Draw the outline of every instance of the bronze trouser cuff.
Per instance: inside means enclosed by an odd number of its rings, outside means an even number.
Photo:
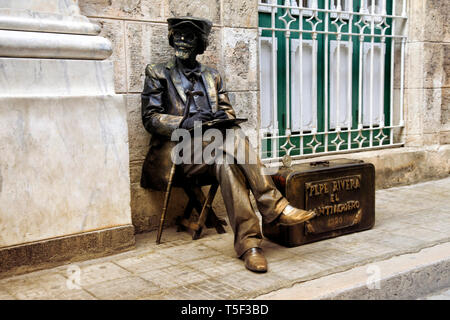
[[[235,250],[239,258],[242,258],[246,251],[252,248],[261,248],[261,243],[262,239],[252,238],[247,238],[241,242],[238,249],[235,245]]]
[[[278,202],[272,215],[267,216],[263,216],[263,222],[266,223],[270,223],[272,222],[280,216],[283,211],[287,206],[289,203],[289,202],[286,198],[282,197]]]

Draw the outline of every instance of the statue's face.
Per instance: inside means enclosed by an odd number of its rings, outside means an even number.
[[[174,30],[173,37],[173,42],[175,50],[175,54],[179,59],[186,60],[191,58],[195,58],[197,54],[197,48],[199,40],[197,33],[192,30],[188,28],[180,29]]]

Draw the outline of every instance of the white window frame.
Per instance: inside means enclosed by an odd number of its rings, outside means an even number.
[[[350,0],[341,0],[341,5],[342,7],[342,2],[344,2],[344,8],[342,8],[338,11],[346,12],[344,11],[352,11],[351,5],[353,4],[352,2],[354,1]],[[338,10],[337,6],[336,8],[337,0],[333,0],[329,3],[331,4],[330,9],[333,10]],[[349,19],[349,14],[347,13],[341,13],[340,16],[341,14],[342,19],[347,20]],[[334,18],[338,17],[338,14],[336,13],[331,13],[329,17]]]
[[[306,46],[311,48],[311,61],[305,60],[305,56],[303,53],[303,67],[309,63],[311,66],[311,76],[309,80],[304,79],[305,75],[303,74],[301,113],[300,114],[300,105],[298,105],[299,95],[299,83],[298,70],[299,66],[295,63],[298,50],[299,52],[300,43],[300,39],[291,39],[291,72],[290,76],[291,80],[291,127],[293,132],[304,131],[311,131],[318,126],[315,122],[317,115],[317,65],[314,70],[313,58],[317,57],[317,40],[302,40],[302,46],[304,51]],[[311,102],[304,98],[308,95],[305,95],[305,90],[309,89],[310,86],[310,96]],[[297,118],[302,114],[302,119]],[[304,119],[308,120],[306,124]],[[302,122],[298,125],[299,120]],[[306,114],[309,117],[305,117]]]
[[[386,15],[386,0],[374,0],[375,2],[375,8],[374,12],[375,14]],[[361,13],[363,13],[370,14],[372,9],[371,2],[372,4],[372,0],[366,0],[363,7],[362,5],[360,9]],[[375,17],[375,22],[379,24],[382,20],[382,18],[380,17]],[[371,21],[371,16],[364,16],[365,23],[366,22]]]
[[[318,0],[306,0],[308,1],[307,8],[316,9],[317,9],[318,6],[317,3]],[[303,9],[303,16],[305,17],[309,17],[313,15],[313,10],[308,10]],[[292,15],[297,15],[297,17],[300,13],[300,9],[292,9],[291,12]],[[292,1],[291,5],[299,7],[297,0],[290,0]],[[299,2],[299,3],[303,1],[304,0],[298,0]]]
[[[372,48],[372,44],[369,42],[363,42],[363,89],[361,93],[363,98],[363,126],[370,126],[370,124],[377,125],[381,122],[384,122],[382,111],[380,115],[380,103],[384,109],[384,86],[385,88],[384,70],[381,70],[385,63],[385,53],[386,47],[385,43],[374,43],[374,52],[373,89],[372,118],[371,120],[370,118],[370,57]],[[376,71],[384,72],[381,77]]]
[[[278,89],[276,79],[271,79],[277,75],[272,75],[272,61],[274,61],[275,65],[274,69],[277,70],[277,61],[278,57],[277,48],[277,38],[275,38],[275,51],[271,50],[271,54],[273,51],[275,55],[274,59],[270,54],[270,62],[263,61],[262,52],[262,46],[263,42],[269,43],[272,48],[272,37],[259,37],[259,48],[260,78],[260,105],[261,123],[260,128],[264,131],[269,131],[277,128],[277,122],[274,118],[278,107],[276,102],[274,107],[272,98],[266,99],[262,96],[266,91],[263,85],[264,78],[262,74],[263,72],[263,66],[269,66],[270,70],[269,80],[271,81],[275,80],[273,88],[270,81],[269,86],[270,90],[268,96],[271,97],[274,95],[277,96]],[[267,116],[268,114],[269,120],[269,124],[264,126],[263,122],[263,115]]]
[[[346,127],[351,118],[352,102],[352,95],[348,96],[348,92],[352,93],[352,64],[348,70],[348,55],[352,60],[353,52],[353,42],[331,40],[330,43],[330,90],[329,94],[330,104],[330,128],[333,129]],[[347,48],[347,56],[342,55],[343,50],[341,49],[340,66],[337,65],[337,62],[334,57],[338,49],[338,43],[342,49],[343,48]],[[337,119],[337,101],[339,101],[339,118],[341,118],[342,114],[346,114],[344,120]],[[338,93],[336,90],[337,84],[336,79],[337,69],[339,68],[339,78],[338,80],[340,88]],[[342,103],[341,99],[341,95],[345,95],[345,103]],[[350,104],[350,115],[348,112],[349,106]],[[342,73],[342,69],[344,69],[345,73]]]
[[[382,14],[380,15],[386,14],[386,0],[374,0],[375,2],[375,14]],[[365,0],[363,6],[361,6],[361,12],[366,13],[371,13],[371,8],[372,0]]]
[[[276,0],[265,0],[265,2],[262,1],[264,0],[258,0],[258,11],[261,12],[272,13],[272,11],[273,7],[270,7],[262,5],[263,3],[270,4],[271,4],[275,2],[276,5]],[[278,8],[274,8],[275,13],[277,12]]]

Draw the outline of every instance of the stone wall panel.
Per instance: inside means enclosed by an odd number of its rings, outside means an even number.
[[[450,144],[450,88],[442,88],[442,94],[441,117],[441,125],[440,140],[440,144]]]
[[[132,95],[127,95],[127,100],[126,98],[128,116],[127,117],[129,137],[130,155],[130,161],[139,161],[144,159],[148,150],[150,138],[150,134],[147,132],[143,126],[141,118],[141,98],[139,94],[134,94]]]
[[[167,24],[152,24],[151,27],[152,32],[151,37],[143,40],[151,42],[151,50],[150,61],[146,63],[162,63],[167,61],[172,58],[174,53],[173,48],[169,45],[168,40],[168,29]]]
[[[424,33],[423,38],[427,41],[450,42],[450,25],[448,17],[448,13],[450,12],[450,1],[432,0],[428,0],[423,2],[425,6],[423,12],[426,12],[424,28]]]
[[[425,42],[423,48],[423,52],[424,56],[423,63],[424,67],[423,82],[423,88],[439,88],[443,86],[444,82],[444,45],[436,43],[431,43]],[[419,62],[416,60],[414,64],[417,66]]]
[[[223,52],[224,56],[223,60],[226,67],[225,70],[225,78],[228,90],[233,91],[258,90],[257,60],[257,30],[250,29],[224,28],[223,47]]]
[[[133,183],[131,186],[131,207],[133,208],[132,213],[132,222],[135,227],[136,233],[140,233],[155,230],[158,228],[164,197],[164,192],[141,188],[138,183]],[[182,190],[178,188],[174,188],[172,191],[166,218],[167,225],[174,225],[176,217],[182,215],[185,207],[187,205],[188,199]]]
[[[441,124],[444,125],[450,124],[450,88],[442,88],[442,95],[441,114]]]
[[[165,0],[157,1],[135,0],[78,0],[81,12],[84,15],[94,17],[103,17],[114,18],[161,21],[165,21],[167,13],[167,4]]]
[[[436,133],[440,132],[441,119],[442,97],[442,92],[440,88],[438,89],[426,89],[424,97],[423,126],[423,131],[425,134]]]
[[[243,0],[239,1],[231,0],[223,0],[223,25],[227,27],[235,27],[254,28],[258,28],[258,15],[254,13],[258,11],[258,1],[250,0]]]
[[[245,133],[248,135],[253,146],[256,148],[258,144],[258,133],[256,129],[258,128],[258,117],[257,108],[258,110],[257,101],[257,95],[260,93],[256,91],[245,91],[243,92],[229,92],[230,101],[236,113],[237,117],[243,118],[247,118],[248,122],[243,123],[241,126]]]
[[[136,183],[136,184],[140,184],[140,180],[142,171],[142,167],[144,160],[136,160],[130,162],[130,180],[131,184]]]
[[[444,45],[443,48],[443,87],[449,88],[450,86],[450,45]]]
[[[203,54],[198,56],[198,60],[199,62],[214,68],[216,69],[223,75],[222,51],[222,32],[221,28],[213,27],[211,33],[209,37],[209,44],[207,48]]]
[[[399,89],[401,84],[400,80],[401,78],[401,44],[398,42],[395,43],[394,63],[394,89]]]
[[[446,144],[450,144],[450,131],[444,131],[440,133],[440,138],[439,143],[442,145]]]
[[[141,92],[143,87],[143,83],[145,72],[145,66],[151,61],[151,48],[152,44],[151,40],[152,34],[151,24],[126,22],[125,28],[126,32],[126,38],[127,74],[128,92]]]
[[[173,55],[173,50],[168,43],[168,32],[166,24],[129,23],[126,23],[127,41],[127,46],[128,92],[133,93],[138,93],[142,92],[145,76],[145,68],[147,64],[154,63],[162,63],[168,61]]]
[[[408,13],[409,23],[408,37],[408,41],[419,41],[423,40],[424,34],[424,26],[426,22],[426,18],[423,13],[425,9],[425,2],[427,1],[421,0],[408,0],[408,5],[409,9]],[[401,3],[397,3],[397,14],[400,15],[401,13]]]
[[[424,104],[424,93],[422,89],[405,89],[405,99],[404,103],[409,107],[405,111],[405,124],[407,135],[420,135],[423,131],[423,126]]]
[[[169,17],[174,16],[193,16],[205,18],[211,20],[215,25],[221,24],[221,16],[220,12],[221,8],[220,0],[168,0],[168,7]]]
[[[417,42],[413,43],[409,43],[406,50],[405,65],[405,83],[404,81],[405,88],[423,88],[424,78],[424,64],[422,63],[418,64],[417,61],[424,61],[424,44],[421,42]],[[401,60],[396,61],[397,66],[400,66]],[[400,79],[398,77],[398,82]],[[401,58],[401,56],[398,57]]]
[[[423,144],[427,146],[436,145],[438,145],[440,141],[440,136],[439,132],[435,133],[424,133],[422,137],[423,139]]]
[[[113,51],[111,56],[109,59],[113,61],[114,65],[114,77],[115,89],[117,93],[123,93],[127,91],[127,86],[125,74],[126,74],[125,49],[124,28],[124,21],[97,19],[95,21],[101,25],[101,31],[100,35],[110,40],[112,44]]]

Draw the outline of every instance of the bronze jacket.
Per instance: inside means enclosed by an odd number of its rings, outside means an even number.
[[[143,165],[141,179],[141,187],[159,190],[166,190],[172,164],[171,157],[171,150],[178,142],[170,142],[172,132],[180,126],[185,116],[187,98],[181,83],[181,76],[174,58],[167,63],[147,65],[145,72],[146,77],[141,98],[142,104],[141,108],[143,124],[147,131],[151,133],[150,147]],[[202,79],[206,89],[209,102],[213,113],[219,110],[225,111],[229,118],[236,118],[235,113],[231,105],[222,80],[217,70],[201,64]]]

